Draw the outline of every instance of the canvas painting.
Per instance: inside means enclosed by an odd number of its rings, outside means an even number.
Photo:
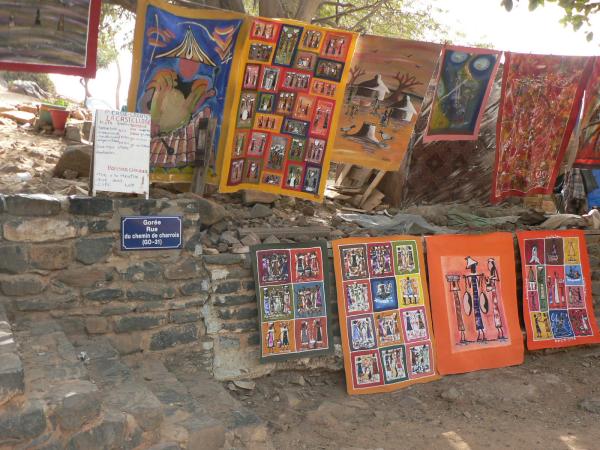
[[[501,52],[486,49],[446,46],[443,50],[427,127],[423,137],[424,143],[440,140],[448,141],[455,140],[477,140],[483,113],[500,60]]]
[[[600,342],[600,336],[594,314],[589,263],[584,231],[579,230],[559,230],[555,231],[530,231],[517,233],[522,261],[523,294],[523,311],[527,333],[527,345],[530,350],[563,347]]]
[[[377,169],[392,171],[399,169],[412,135],[416,120],[421,110],[421,105],[431,78],[442,47],[438,44],[367,35],[359,37],[356,50],[352,61],[332,157],[333,161]]]
[[[315,356],[330,353],[333,349],[329,319],[329,268],[326,243],[316,243],[261,245],[252,247],[252,260],[254,271],[258,305],[261,341],[261,362],[282,360],[297,357]]]
[[[96,73],[96,63],[98,32],[100,16],[101,0],[71,0],[67,1],[55,0],[0,0],[0,70],[52,73],[94,78]]]
[[[245,16],[226,12],[178,7],[159,0],[139,0],[134,43],[134,61],[129,96],[129,110],[152,115],[151,137],[151,181],[170,182],[191,182],[195,167],[207,168],[207,175],[214,174],[218,165],[220,139],[225,130],[224,113],[230,109],[231,98],[226,95],[239,36]]]
[[[523,343],[519,324],[517,307],[515,266],[512,233],[493,233],[485,235],[443,235],[426,237],[428,264],[434,327],[436,331],[438,354],[438,368],[441,374],[460,373],[519,364],[523,362]]]
[[[392,391],[416,383],[431,381],[437,379],[436,352],[433,336],[421,240],[414,236],[389,236],[380,238],[350,238],[333,241],[334,261],[347,390],[350,395]]]
[[[579,148],[574,162],[574,166],[588,169],[600,169],[600,57],[595,57],[593,64],[593,68],[585,89],[584,105],[584,109],[580,127]]]
[[[491,201],[495,203],[512,196],[520,197],[537,194],[551,194],[563,158],[579,111],[588,64],[591,60],[586,57],[573,57],[507,53],[504,67],[502,96],[498,115],[496,139],[496,159],[492,188]]]
[[[235,127],[229,134],[225,148],[220,192],[233,192],[243,189],[252,189],[318,201],[322,201],[349,67],[348,63],[354,51],[356,33],[311,26],[296,21],[253,18],[249,27],[249,36],[240,65],[241,79],[237,86],[236,99],[231,112],[231,122]]]

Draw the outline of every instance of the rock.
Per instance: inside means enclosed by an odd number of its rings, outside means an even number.
[[[219,253],[218,249],[207,247],[203,249],[204,251],[203,253],[206,255],[218,255]]]
[[[33,81],[16,80],[11,82],[9,88],[10,92],[19,93],[32,97],[40,99],[45,99],[49,97],[49,93],[43,90],[37,83]]]
[[[84,144],[74,144],[76,145],[71,145],[66,148],[60,157],[53,171],[54,176],[60,177],[67,169],[77,172],[80,177],[90,177],[90,167],[93,150],[92,145]]]
[[[234,383],[236,387],[246,390],[254,390],[257,384],[253,381],[236,380],[232,383]]]
[[[12,110],[14,111],[8,111],[0,112],[0,117],[8,118],[8,119],[12,120],[18,124],[31,124],[36,120],[36,115],[32,113],[24,111]]]
[[[90,268],[86,268],[84,269],[76,269],[61,271],[56,277],[57,280],[69,286],[76,287],[93,287],[102,282],[108,281],[109,275],[107,271]]]
[[[62,244],[50,244],[48,245],[36,245],[31,247],[30,251],[31,265],[37,268],[48,270],[55,270],[67,268],[72,259],[72,249],[70,245]]]
[[[23,393],[25,388],[24,381],[24,373],[21,361],[16,352],[11,353],[7,352],[2,354],[2,363],[0,367],[0,406],[16,395]],[[12,336],[6,331],[2,330],[2,336]],[[4,342],[9,342],[9,339],[4,338]]]
[[[276,244],[280,243],[280,240],[276,237],[273,235],[271,235],[269,236],[263,240],[263,243],[268,244]]]
[[[87,226],[81,227],[66,219],[50,218],[34,218],[26,220],[15,220],[4,223],[4,238],[11,241],[28,242],[35,242],[58,241],[71,238],[83,236],[88,232]]]
[[[179,280],[190,279],[198,276],[198,271],[199,269],[195,261],[191,259],[186,259],[176,264],[167,266],[164,273],[165,278],[169,280]]]
[[[237,254],[245,254],[250,252],[250,248],[248,246],[238,245],[234,245],[232,249],[232,253]]]
[[[303,207],[302,212],[304,216],[307,216],[311,217],[315,215],[315,209],[314,207],[310,205],[307,205]]]
[[[450,388],[440,393],[440,397],[450,402],[454,402],[458,400],[460,397],[460,393],[456,388],[452,387],[450,387]]]
[[[149,316],[130,316],[120,317],[115,324],[115,331],[118,333],[129,333],[135,331],[148,330],[159,326],[166,323],[167,319],[166,315]]]
[[[71,180],[77,179],[79,173],[73,170],[67,169],[63,172],[62,177],[66,179]]]
[[[114,240],[112,237],[105,237],[101,238],[83,239],[77,241],[75,247],[75,256],[76,260],[84,264],[89,265],[104,261],[107,259],[111,252],[113,246]]]
[[[242,190],[242,200],[245,205],[252,205],[256,203],[272,204],[280,197],[277,195],[258,191],[250,190]]]
[[[197,198],[196,201],[198,205],[198,212],[200,215],[200,223],[204,225],[209,226],[213,225],[221,221],[225,218],[229,216],[229,214],[223,206],[216,203],[215,202],[205,198]]]
[[[60,400],[55,412],[58,421],[62,429],[67,430],[76,430],[82,427],[86,423],[97,417],[100,412],[100,401],[97,387],[89,381],[77,381],[75,385],[72,383],[68,386],[63,387],[64,392],[56,393],[60,396]]]
[[[67,140],[76,142],[81,143],[82,139],[82,135],[80,126],[71,124],[68,124],[65,128],[65,139]]]
[[[8,296],[16,296],[33,295],[41,293],[46,288],[47,284],[44,279],[36,275],[13,275],[9,277],[0,278],[0,288],[3,293]]]
[[[251,246],[260,244],[261,242],[260,238],[254,233],[252,233],[252,232],[245,236],[241,239],[241,243],[247,246]]]
[[[291,381],[294,384],[296,384],[300,386],[304,386],[306,385],[306,381],[302,375],[297,375],[299,376],[295,379]]]
[[[109,198],[97,197],[79,197],[71,196],[69,199],[69,213],[76,215],[103,216],[112,215],[113,211],[113,200]]]
[[[254,219],[270,217],[273,213],[271,208],[265,205],[260,203],[256,203],[252,208],[250,212],[250,217]]]
[[[227,386],[228,390],[233,391],[237,391],[237,388],[233,382],[229,382]]]
[[[0,272],[15,274],[18,273],[25,272],[28,267],[28,259],[27,250],[24,246],[11,244],[12,245],[0,245]]]
[[[196,341],[198,338],[198,330],[195,324],[188,324],[181,326],[177,326],[163,330],[153,335],[150,342],[150,350],[163,350],[171,347]]]
[[[303,227],[307,226],[311,225],[310,224],[306,218],[305,216],[299,216],[296,221],[296,225]]]
[[[290,406],[290,407],[294,408],[298,406],[302,403],[302,401],[295,393],[291,392],[286,392],[287,401]]]
[[[227,230],[229,231],[224,231],[219,238],[220,242],[230,245],[240,245],[240,241],[237,237],[237,233],[233,231]]]
[[[594,397],[592,398],[587,398],[580,402],[579,405],[580,409],[591,413],[600,414],[600,398],[598,397]]]
[[[21,408],[4,408],[0,415],[0,446],[13,444],[16,441],[21,441],[27,439],[31,439],[42,433],[46,427],[46,417],[44,413],[43,403],[39,401],[32,401],[24,404]]]
[[[29,195],[23,194],[11,195],[5,197],[6,211],[10,214],[17,216],[50,216],[58,214],[61,210],[61,206],[60,202],[57,198],[43,194],[31,194]]]

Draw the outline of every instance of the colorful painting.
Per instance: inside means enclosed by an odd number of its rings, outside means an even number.
[[[421,239],[414,236],[388,236],[384,238],[350,238],[332,241],[337,288],[338,306],[348,394],[363,394],[392,391],[416,383],[432,381],[438,378],[436,363],[436,351],[432,333],[431,318]]]
[[[236,99],[230,122],[237,125],[228,135],[220,187],[220,192],[233,192],[243,189],[253,189],[318,201],[322,201],[349,67],[348,62],[353,54],[356,37],[354,33],[321,28],[294,21],[254,18],[249,28],[249,37],[240,66],[243,80],[237,87]],[[252,137],[246,142],[240,141],[237,136],[248,131]]]
[[[580,134],[579,147],[576,158],[573,166],[590,169],[600,169],[600,57],[594,58],[592,71],[585,89],[584,105],[584,109],[580,127]]]
[[[478,136],[483,113],[500,60],[501,52],[485,49],[448,46],[443,49],[439,71],[437,78],[434,97],[429,116],[427,128],[423,137],[424,143],[440,140],[448,141],[455,140],[476,140]]]
[[[191,182],[195,167],[205,168],[207,176],[214,175],[219,162],[219,144],[221,135],[225,134],[224,111],[231,110],[231,96],[226,96],[232,64],[234,57],[242,43],[237,44],[245,16],[226,12],[178,7],[159,0],[139,0],[134,43],[134,61],[129,96],[129,110],[150,114],[152,118],[151,143],[151,181],[168,182]]]
[[[307,357],[331,353],[333,346],[329,318],[329,265],[327,257],[327,246],[323,243],[303,243],[297,244],[260,245],[252,247],[252,260],[255,278],[259,315],[261,342],[261,361],[265,362],[288,359],[294,357]]]
[[[559,231],[530,231],[517,233],[521,255],[523,286],[523,312],[527,333],[527,347],[531,350],[564,347],[600,342],[600,335],[594,314],[589,263],[584,232],[580,230],[563,230]]]
[[[426,237],[429,277],[434,327],[436,331],[438,354],[438,369],[441,374],[463,373],[478,370],[522,364],[524,355],[523,341],[519,324],[517,307],[514,250],[512,233],[492,233],[484,235],[455,235]]]
[[[495,203],[512,196],[522,197],[537,194],[551,194],[563,158],[579,111],[585,79],[586,66],[591,60],[586,57],[571,57],[507,53],[504,67],[502,96],[498,115],[496,139],[496,159],[492,189],[491,200]]]
[[[98,32],[100,16],[101,0],[71,0],[67,2],[59,0],[0,0],[0,70],[52,73],[94,78],[96,74],[96,63]]]
[[[359,165],[363,167],[392,171],[399,169],[407,149],[424,96],[439,57],[442,46],[438,44],[366,35],[359,37],[349,74],[349,78],[344,97],[343,111],[340,117],[339,127],[332,156],[332,161]]]

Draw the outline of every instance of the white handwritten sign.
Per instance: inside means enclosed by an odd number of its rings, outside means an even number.
[[[103,110],[96,110],[95,117],[94,160],[93,183],[93,195],[98,191],[144,194],[148,197],[149,189],[150,129],[151,121],[150,115],[137,113]]]

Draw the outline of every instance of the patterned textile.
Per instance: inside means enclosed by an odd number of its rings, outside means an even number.
[[[511,196],[523,196],[552,193],[554,185],[579,109],[590,58],[521,54],[506,54],[503,82],[503,90],[497,125],[497,148],[491,199],[495,203]]]
[[[330,272],[326,244],[316,242],[297,244],[267,244],[252,247],[252,256],[258,305],[261,341],[261,361],[265,362],[286,359],[293,357],[305,357],[325,354],[333,351],[329,314],[330,310],[329,301],[330,290],[329,285]]]
[[[513,238],[511,233],[493,233],[481,235],[439,235],[426,237],[429,280],[431,293],[431,304],[437,347],[439,374],[459,373],[522,364],[524,356],[523,343],[518,316],[516,292],[516,282]]]
[[[57,73],[92,78],[96,76],[96,64],[98,33],[101,5],[101,0],[42,1],[38,0],[3,0],[0,4],[0,70],[6,70],[30,72]]]
[[[151,114],[152,118],[151,181],[170,182],[191,182],[196,164],[209,167],[213,176],[218,166],[220,136],[224,133],[223,113],[231,109],[231,96],[226,96],[233,60],[240,44],[238,39],[244,20],[244,15],[211,10],[191,9],[175,6],[160,0],[139,0],[134,45],[134,61],[129,96],[129,110]]]
[[[591,74],[585,89],[584,110],[580,127],[580,139],[578,152],[573,166],[594,169],[600,169],[600,58],[596,56]]]
[[[600,337],[594,313],[592,298],[592,288],[587,250],[584,231],[578,230],[566,230],[564,231],[533,231],[517,233],[521,255],[523,286],[523,311],[527,332],[527,345],[530,350],[549,348],[563,347],[600,342]]]
[[[440,54],[441,46],[438,44],[367,35],[359,37],[356,50],[351,64],[349,80],[344,99],[343,112],[341,116],[332,159],[337,162],[359,165],[363,167],[390,171],[399,169],[406,152],[428,86]]]
[[[219,188],[221,192],[233,192],[243,189],[252,189],[322,202],[329,168],[332,148],[349,68],[348,62],[352,56],[357,35],[349,32],[318,27],[295,21],[254,18],[250,26],[250,34],[244,53],[247,57],[239,64],[242,69],[236,85],[235,105],[230,116],[232,126],[226,144]]]
[[[483,113],[499,63],[501,53],[493,50],[449,46],[444,48],[437,80],[435,93],[428,121],[428,126],[423,138],[425,143],[439,140],[477,140],[479,129]]]
[[[347,390],[349,394],[362,394],[391,391],[416,383],[432,381],[438,378],[435,355],[435,345],[433,340],[421,238],[413,236],[388,236],[379,238],[350,238],[333,241],[334,261]]]

